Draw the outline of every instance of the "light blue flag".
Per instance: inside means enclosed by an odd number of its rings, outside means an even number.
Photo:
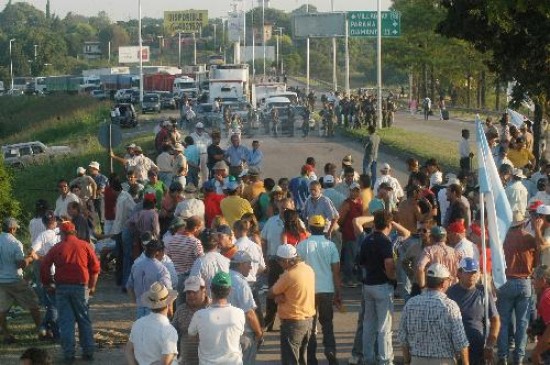
[[[510,117],[510,122],[519,129],[524,122],[525,119],[524,115],[521,114],[513,110],[508,108],[507,111]]]
[[[487,225],[489,233],[489,243],[491,251],[492,267],[492,272],[494,283],[497,289],[506,283],[505,269],[506,265],[504,257],[503,244],[506,235],[512,221],[512,213],[511,208],[501,181],[499,177],[497,168],[487,141],[485,135],[479,116],[476,116],[477,148],[477,152],[479,171],[479,177],[480,193],[484,195],[485,206],[485,210],[487,217]]]

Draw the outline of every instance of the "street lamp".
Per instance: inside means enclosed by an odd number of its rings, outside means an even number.
[[[143,71],[143,61],[142,28],[142,15],[141,0],[138,0],[138,23],[139,51],[139,58],[140,80],[140,105],[142,105],[143,101],[144,88]]]
[[[279,49],[280,45],[279,38],[282,34],[284,28],[282,27],[277,27],[276,30],[277,33],[276,38],[276,74],[279,75],[280,68],[279,65]]]
[[[37,51],[38,45],[36,44],[34,44],[34,60],[36,63],[37,55]]]
[[[13,93],[14,84],[13,69],[12,50],[12,43],[15,42],[15,38],[13,38],[9,40],[9,45],[10,63],[10,71],[11,85],[11,89]]]

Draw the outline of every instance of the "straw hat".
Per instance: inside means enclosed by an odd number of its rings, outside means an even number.
[[[156,282],[151,285],[149,290],[142,295],[141,300],[144,306],[153,309],[160,309],[166,307],[172,303],[176,299],[178,295],[177,291],[168,289],[160,282]]]

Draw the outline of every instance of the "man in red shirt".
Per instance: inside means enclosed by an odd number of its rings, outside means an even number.
[[[64,221],[60,225],[61,242],[54,246],[44,258],[41,267],[41,276],[44,287],[51,292],[55,292],[58,311],[58,323],[60,334],[60,340],[66,363],[72,363],[75,359],[75,320],[78,324],[80,343],[83,350],[83,358],[88,361],[93,360],[94,342],[91,321],[89,315],[88,298],[94,294],[100,269],[100,265],[92,246],[88,243],[77,238],[74,224],[69,221]],[[52,268],[55,264],[55,274],[52,275]]]
[[[216,193],[216,188],[214,182],[210,179],[203,184],[204,197],[205,213],[205,228],[211,228],[212,222],[216,216],[222,216],[221,206],[220,208],[221,202],[225,197],[225,195]]]

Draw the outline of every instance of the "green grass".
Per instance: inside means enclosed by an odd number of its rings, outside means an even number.
[[[399,128],[393,127],[389,129],[382,129],[377,131],[381,138],[382,144],[391,150],[391,152],[397,154],[404,160],[410,157],[418,159],[421,163],[430,158],[436,158],[441,166],[446,169],[457,170],[459,167],[459,162],[456,156],[455,150],[449,146],[449,142],[441,139],[437,139],[432,136],[420,133],[412,132]],[[368,133],[366,128],[356,130],[341,129],[342,133],[356,140],[362,141]]]

